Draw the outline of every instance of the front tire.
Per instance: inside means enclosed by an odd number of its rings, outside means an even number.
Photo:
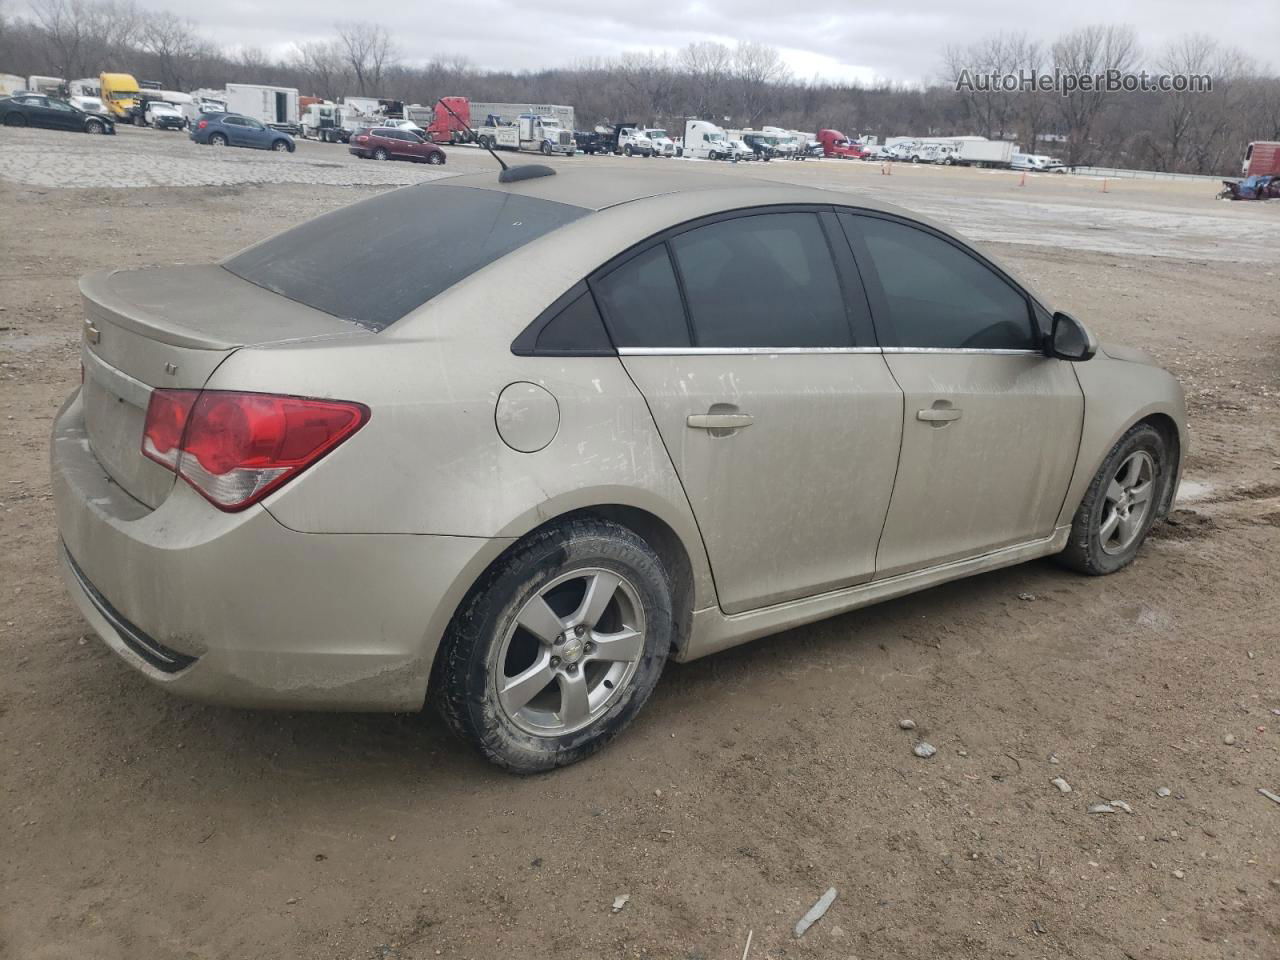
[[[85,127],[86,133],[94,135],[100,135],[105,133],[105,125],[100,121],[91,119],[86,122]]]
[[[428,155],[426,162],[431,165],[441,165],[445,163],[445,156],[443,152],[433,152]]]
[[[1060,562],[1073,570],[1093,576],[1114,573],[1131,563],[1156,519],[1172,476],[1168,445],[1163,435],[1150,424],[1140,423],[1130,429],[1112,448],[1093,479],[1074,517],[1067,547],[1059,556]]]
[[[274,152],[288,152],[290,149],[288,142],[282,139],[273,141],[271,148]]]
[[[627,528],[605,520],[579,518],[534,534],[480,579],[456,614],[438,654],[434,691],[447,724],[493,762],[514,773],[529,774],[571,764],[596,752],[626,727],[647,701],[660,677],[672,640],[672,588],[660,558],[649,544]]]

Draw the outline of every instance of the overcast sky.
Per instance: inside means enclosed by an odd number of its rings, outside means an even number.
[[[1022,31],[1046,41],[1072,28],[1093,23],[1121,23],[1136,26],[1144,50],[1154,51],[1181,33],[1203,32],[1240,49],[1275,69],[1280,38],[1280,2],[1269,0],[1073,0],[1069,2],[1010,0],[607,0],[540,0],[536,4],[503,0],[438,0],[413,6],[391,0],[273,0],[144,0],[149,6],[169,8],[195,19],[220,46],[256,46],[279,53],[294,41],[329,37],[334,21],[353,18],[379,21],[393,30],[405,60],[425,60],[434,55],[463,55],[478,66],[496,69],[534,69],[634,51],[677,50],[695,40],[760,41],[780,49],[797,76],[866,80],[881,78],[907,82],[938,79],[942,50],[950,43],[964,43],[996,31]]]

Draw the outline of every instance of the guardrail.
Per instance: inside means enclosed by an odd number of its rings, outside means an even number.
[[[1123,178],[1163,180],[1178,180],[1208,182],[1219,182],[1225,177],[1214,175],[1203,175],[1127,169],[1086,166],[1067,167],[1067,172],[1080,175],[1113,178],[1119,179]]]

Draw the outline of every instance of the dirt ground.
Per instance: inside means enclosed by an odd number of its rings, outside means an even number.
[[[690,665],[672,664],[638,723],[596,759],[551,775],[516,780],[484,764],[428,713],[420,716],[283,714],[216,709],[176,700],[147,684],[93,637],[66,597],[57,573],[46,455],[51,415],[77,384],[80,313],[75,278],[98,267],[209,261],[290,224],[385,188],[318,183],[73,189],[0,179],[0,844],[0,956],[19,958],[740,958],[750,935],[750,958],[1056,958],[1156,960],[1280,957],[1280,807],[1257,790],[1280,792],[1280,269],[1239,242],[1280,233],[1280,206],[1215,204],[1211,184],[1121,184],[990,174],[814,164],[773,164],[757,174],[864,190],[1016,241],[987,246],[1103,337],[1148,349],[1180,377],[1188,393],[1193,444],[1179,507],[1127,571],[1086,580],[1043,561],[993,573],[754,643]],[[1106,225],[1140,238],[1145,216],[1184,224],[1182,238],[1151,228],[1149,257],[1107,242]],[[839,891],[831,911],[799,940],[793,925],[829,886]],[[294,162],[349,163],[341,148],[304,144]],[[900,719],[912,718],[939,754],[918,760]],[[151,132],[128,131],[110,149],[148,153]],[[30,132],[20,144],[75,144],[98,139]],[[479,154],[456,150],[448,171],[483,167]],[[1133,811],[1090,815],[1088,805],[1114,799]],[[199,150],[175,136],[163,151]],[[1044,245],[1076,229],[1079,243]]]

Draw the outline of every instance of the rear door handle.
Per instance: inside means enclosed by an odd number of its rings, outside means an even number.
[[[962,410],[954,408],[948,407],[944,408],[938,408],[922,409],[917,412],[917,419],[924,422],[933,423],[943,423],[958,420],[962,415]]]
[[[753,422],[753,417],[745,414],[703,414],[699,415],[689,415],[686,421],[689,428],[715,430],[720,429],[732,430],[750,426]]]

